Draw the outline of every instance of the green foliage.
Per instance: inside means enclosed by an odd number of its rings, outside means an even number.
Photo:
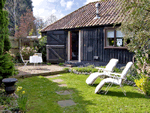
[[[150,81],[148,77],[144,77],[143,75],[143,77],[139,79],[135,79],[135,82],[137,86],[138,87],[147,95],[149,96],[150,94]]]
[[[88,72],[86,73],[94,72],[98,72],[98,69],[93,68],[93,66],[91,65],[87,67],[73,67],[71,72],[73,72],[73,70],[77,71],[78,72]]]
[[[25,113],[27,111],[27,107],[26,109],[27,106],[27,103],[28,97],[24,90],[23,91],[22,87],[18,86],[17,91],[18,96],[17,101],[18,106],[21,112]]]
[[[34,43],[34,46],[38,47],[37,48],[38,53],[42,53],[42,56],[43,62],[46,62],[46,48],[47,38],[48,37],[45,36],[41,37],[39,40],[38,38],[38,42]],[[40,32],[40,34],[41,34],[41,33]]]
[[[51,63],[47,63],[47,65],[51,65]]]
[[[88,65],[90,66],[87,66],[87,68],[94,68],[96,66],[92,65]]]
[[[139,2],[138,0],[120,0],[123,9],[121,13],[122,13],[127,16],[126,17],[125,19],[123,16],[124,20],[121,25],[121,29],[124,34],[125,34],[124,39],[124,40],[126,43],[129,39],[130,41],[131,42],[126,45],[127,46],[129,51],[134,53],[135,55],[134,57],[136,61],[136,63],[134,63],[135,67],[138,71],[136,71],[140,74],[146,74],[144,75],[148,76],[148,69],[145,67],[149,66],[150,62],[150,57],[149,59],[150,51],[150,34],[149,36],[150,30],[150,18],[149,20],[150,14],[150,1],[148,0],[144,0]]]
[[[63,68],[64,71],[69,72],[69,68]]]
[[[14,74],[14,69],[15,71],[14,65],[12,61],[12,59],[9,53],[8,52],[11,47],[9,38],[7,37],[9,36],[8,33],[8,20],[7,15],[8,17],[8,12],[3,10],[4,4],[5,4],[5,0],[0,0],[0,83],[1,85],[1,80],[4,78],[11,76]]]
[[[15,70],[13,62],[12,63],[11,56],[8,54],[3,54],[5,55],[0,55],[0,75],[2,78],[6,78],[10,76],[14,75],[14,70]]]
[[[150,79],[148,77],[145,82],[144,89],[146,95],[150,96]]]
[[[92,73],[97,72],[98,72],[98,69],[92,69]]]
[[[60,63],[57,65],[61,66],[65,64],[64,63]]]
[[[114,72],[119,73],[123,72],[122,71],[121,69],[115,67],[114,70]]]

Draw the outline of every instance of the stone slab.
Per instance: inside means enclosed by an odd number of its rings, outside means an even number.
[[[66,90],[64,91],[56,91],[57,94],[62,95],[67,95],[72,93]]]
[[[58,101],[58,104],[62,107],[70,106],[75,105],[77,104],[72,100],[61,100],[63,101]]]
[[[68,85],[66,84],[61,84],[57,86],[61,87],[66,87]]]
[[[60,79],[57,79],[53,80],[53,82],[62,82],[64,80]]]

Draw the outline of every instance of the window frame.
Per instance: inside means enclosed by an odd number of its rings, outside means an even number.
[[[116,44],[116,39],[117,41],[116,34],[116,29],[119,27],[105,27],[104,30],[104,49],[127,49],[126,44],[124,44],[124,47],[117,47]],[[114,30],[114,46],[107,46],[107,31],[110,30]]]

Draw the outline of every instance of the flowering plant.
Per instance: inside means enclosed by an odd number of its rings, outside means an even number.
[[[18,106],[21,112],[23,113],[27,112],[26,111],[27,97],[28,98],[26,93],[25,92],[22,88],[21,86],[18,86],[17,90],[18,96],[17,100]]]
[[[33,56],[32,55],[37,52],[33,47],[24,47],[21,49],[21,53],[22,55],[24,60],[29,60],[29,56]]]

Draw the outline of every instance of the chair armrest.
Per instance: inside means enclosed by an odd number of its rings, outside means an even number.
[[[121,74],[119,73],[110,73],[112,76],[112,74],[116,76],[117,75],[121,76]]]
[[[100,71],[104,71],[105,68],[94,67],[99,70],[97,71],[99,72]]]
[[[115,78],[118,79],[125,79],[127,78],[119,77],[117,75],[121,76],[121,74],[114,74],[114,76],[110,75],[109,77]],[[112,73],[111,72],[111,74],[112,74]]]
[[[102,68],[96,67],[95,68],[100,70],[104,70],[106,68]]]

